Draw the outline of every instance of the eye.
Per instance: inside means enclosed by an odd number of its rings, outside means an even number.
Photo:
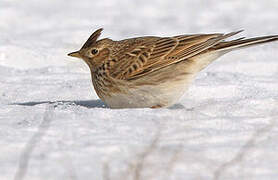
[[[96,49],[92,49],[91,51],[91,55],[92,54],[94,55],[98,53],[98,50]]]

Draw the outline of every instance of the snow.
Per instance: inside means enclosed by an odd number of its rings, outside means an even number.
[[[166,36],[181,34],[227,32],[244,29],[242,36],[250,37],[264,35],[277,34],[278,24],[278,3],[274,0],[263,1],[257,0],[250,2],[241,0],[227,1],[214,0],[170,1],[148,1],[110,0],[94,1],[87,0],[79,1],[59,0],[39,1],[2,0],[0,4],[0,161],[0,180],[16,179],[43,180],[74,179],[78,180],[95,179],[131,179],[137,175],[144,179],[243,179],[266,180],[278,178],[278,165],[277,146],[278,128],[277,122],[278,114],[278,42],[232,52],[213,63],[200,74],[179,103],[170,108],[156,109],[127,109],[113,110],[106,107],[99,99],[93,90],[87,66],[82,61],[65,56],[69,52],[78,50],[91,33],[99,27],[105,28],[102,37],[109,37],[116,40],[137,36],[149,35]]]

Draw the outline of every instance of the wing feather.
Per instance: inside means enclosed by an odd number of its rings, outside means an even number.
[[[111,76],[118,79],[123,79],[130,80],[135,79],[157,70],[170,65],[187,59],[201,53],[206,50],[219,43],[225,39],[238,33],[242,31],[225,34],[207,34],[187,35],[183,35],[171,37],[163,37],[165,38],[153,37],[147,38],[145,42],[141,40],[139,44],[135,44],[123,55],[119,56],[117,61],[110,71]]]

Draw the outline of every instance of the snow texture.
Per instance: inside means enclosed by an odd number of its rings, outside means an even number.
[[[244,29],[242,36],[249,37],[278,34],[278,0],[229,1],[211,0],[166,1],[152,0],[113,0],[90,1],[56,0],[41,1],[31,0],[1,0],[0,5],[0,174],[0,180],[22,179],[35,180],[51,180],[72,179],[77,180],[122,179],[168,179],[172,180],[203,179],[235,180],[242,179],[263,180],[278,179],[278,108],[278,42],[271,43],[230,53],[216,61],[198,75],[196,80],[178,104],[170,108],[154,109],[129,109],[113,110],[106,107],[99,99],[93,89],[88,68],[83,61],[65,56],[69,52],[78,50],[91,33],[98,28],[104,27],[102,37],[109,37],[115,40],[144,35],[170,36],[180,34],[227,32]]]

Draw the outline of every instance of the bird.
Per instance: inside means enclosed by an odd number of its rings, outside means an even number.
[[[245,37],[231,40],[226,40],[244,30],[227,33],[199,34],[190,34],[167,37],[147,36],[131,38],[117,41],[107,38],[98,40],[104,28],[100,28],[93,33],[79,50],[68,54],[69,56],[83,59],[90,69],[92,83],[97,94],[102,101],[109,107],[113,109],[124,108],[161,108],[171,106],[178,102],[198,73],[218,58],[223,55],[234,50],[242,48],[278,40],[278,35],[264,36],[246,39]]]

